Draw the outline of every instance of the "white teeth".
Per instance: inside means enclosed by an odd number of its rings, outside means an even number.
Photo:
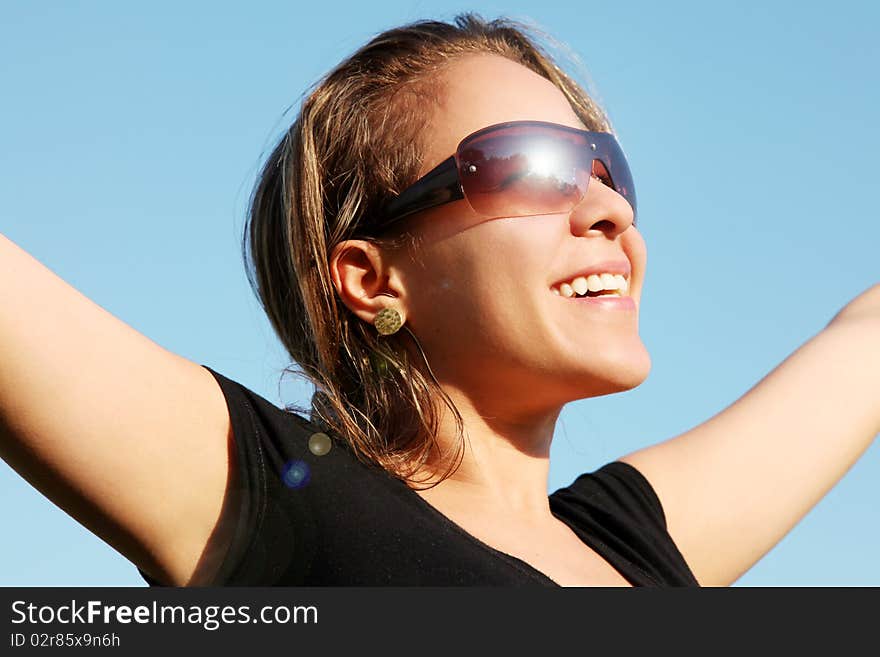
[[[553,294],[569,298],[577,295],[582,296],[590,292],[596,292],[603,291],[616,292],[618,297],[624,294],[629,290],[629,282],[626,277],[620,274],[600,273],[587,276],[578,276],[571,281],[552,288]]]
[[[603,281],[599,275],[593,274],[587,278],[589,291],[596,292],[606,288]]]

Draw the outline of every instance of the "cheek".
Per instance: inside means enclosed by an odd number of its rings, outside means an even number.
[[[411,267],[404,273],[403,280],[405,286],[408,311],[414,322],[428,326],[436,327],[454,319],[463,309],[463,305],[467,303],[468,292],[470,287],[468,279],[469,275],[459,256],[449,249],[441,248],[421,253],[418,264]]]
[[[445,257],[433,257],[425,260],[425,268],[408,281],[407,291],[414,318],[423,318],[435,327],[446,326],[453,332],[457,326],[467,326],[478,332],[497,333],[497,324],[505,325],[511,321],[510,315],[521,313],[529,279],[535,277],[535,267],[510,254],[501,244],[496,243],[476,249],[456,249]]]
[[[546,289],[549,274],[554,264],[554,253],[558,248],[558,237],[553,229],[552,218],[525,218],[497,219],[480,223],[432,245],[421,253],[420,263],[408,269],[406,282],[409,301],[414,313],[436,325],[450,325],[460,321],[494,332],[493,324],[510,324],[512,318],[525,312],[534,312],[534,291]]]
[[[622,246],[634,269],[637,274],[643,276],[645,267],[647,260],[647,246],[645,241],[641,234],[636,228],[631,226],[622,236]]]

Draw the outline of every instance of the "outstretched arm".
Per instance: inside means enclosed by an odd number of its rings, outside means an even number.
[[[160,347],[92,302],[4,236],[0,237],[0,457],[49,499],[144,570],[166,584],[199,583],[200,572],[217,564],[203,552],[210,536],[224,536],[217,526],[229,473],[228,446],[229,420],[224,398],[213,376],[205,369]]]
[[[880,285],[874,285],[843,308],[820,333],[810,339],[731,406],[688,432],[620,458],[639,469],[655,487],[666,513],[669,532],[702,585],[730,585],[772,548],[825,496],[867,449],[880,431]]]

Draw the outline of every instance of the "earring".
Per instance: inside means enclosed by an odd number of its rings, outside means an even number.
[[[404,323],[400,314],[395,308],[386,307],[379,311],[375,317],[373,322],[379,334],[384,335],[389,335],[398,331]]]

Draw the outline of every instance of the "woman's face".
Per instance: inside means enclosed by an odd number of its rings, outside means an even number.
[[[418,248],[393,259],[390,270],[398,285],[396,307],[404,309],[407,325],[418,338],[439,381],[494,409],[535,410],[557,406],[572,400],[630,389],[642,383],[650,371],[650,358],[638,334],[638,309],[645,271],[646,249],[642,237],[632,224],[633,210],[622,196],[593,179],[582,202],[570,212],[550,215],[487,219],[474,213],[463,199],[405,219],[410,232],[419,237]],[[484,126],[512,120],[541,120],[585,129],[561,92],[549,81],[511,60],[495,55],[472,55],[454,62],[445,73],[445,94],[424,133],[426,147],[420,176],[453,153],[462,138]],[[634,311],[557,295],[552,289],[593,265],[610,262],[623,263],[630,269],[628,293],[636,303]]]

